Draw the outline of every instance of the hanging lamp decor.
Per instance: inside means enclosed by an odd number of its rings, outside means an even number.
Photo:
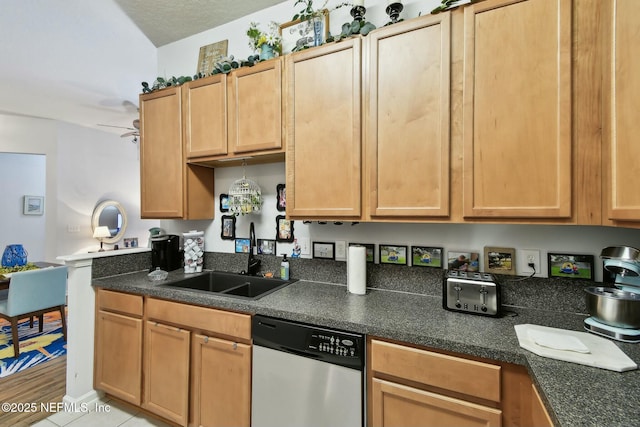
[[[243,215],[260,212],[263,202],[260,186],[254,181],[246,178],[246,174],[244,172],[244,168],[247,163],[243,161],[243,178],[233,182],[229,189],[228,193],[229,211],[234,215]]]

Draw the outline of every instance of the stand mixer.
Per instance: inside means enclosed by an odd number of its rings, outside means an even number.
[[[602,249],[600,256],[604,263],[604,269],[616,275],[614,287],[591,287],[584,289],[587,294],[586,300],[588,310],[591,317],[584,320],[584,326],[587,331],[620,341],[634,343],[640,342],[640,250],[625,246],[613,246]]]

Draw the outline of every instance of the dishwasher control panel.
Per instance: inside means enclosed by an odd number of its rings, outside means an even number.
[[[311,332],[308,338],[307,349],[312,351],[331,354],[336,356],[347,357],[360,357],[360,350],[357,345],[357,343],[352,337],[348,337],[335,333],[321,333]]]

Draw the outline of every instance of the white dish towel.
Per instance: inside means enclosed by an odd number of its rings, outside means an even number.
[[[577,331],[566,330],[530,324],[514,325],[520,346],[540,356],[620,372],[637,369],[638,365],[610,340],[590,333]]]

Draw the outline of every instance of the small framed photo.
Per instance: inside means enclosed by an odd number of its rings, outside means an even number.
[[[379,260],[380,264],[386,264],[407,265],[407,246],[387,245],[379,245]]]
[[[277,215],[276,218],[276,242],[294,242],[294,221],[286,219],[285,215]]]
[[[246,238],[236,238],[235,241],[235,253],[249,253],[250,239]]]
[[[412,266],[417,266],[437,268],[442,268],[442,262],[443,248],[439,247],[411,246],[412,262]]]
[[[220,202],[219,207],[221,212],[229,212],[229,198],[228,194],[223,194],[221,193],[219,197],[220,197]]]
[[[275,240],[265,239],[257,239],[257,253],[260,254],[271,255],[275,255],[276,248],[276,244]]]
[[[276,188],[277,201],[276,206],[277,210],[281,212],[286,211],[286,188],[285,184],[278,184]]]
[[[484,247],[484,271],[488,273],[512,275],[516,275],[516,269],[515,248],[488,247]]]
[[[324,9],[318,12],[322,15],[314,20],[309,20],[301,21],[300,19],[284,23],[279,27],[282,43],[282,55],[289,53],[302,50],[308,47],[318,46],[324,43],[328,37],[329,33],[329,14],[328,10]]]
[[[579,279],[588,280],[594,280],[594,255],[585,255],[558,253],[548,253],[548,277],[558,277]]]
[[[232,215],[223,215],[221,218],[221,238],[227,240],[235,240],[235,228],[236,217]]]
[[[369,263],[374,263],[375,244],[355,243],[349,243],[349,246],[364,246],[366,249],[366,262]]]
[[[127,248],[134,248],[138,247],[138,238],[125,238],[123,239],[124,247]]]
[[[478,272],[480,268],[479,257],[479,253],[475,252],[459,251],[449,251],[447,254],[447,268],[450,270],[456,270],[474,272]]]
[[[44,196],[33,196],[25,195],[24,198],[23,215],[43,215],[44,211]]]
[[[331,242],[313,242],[313,250],[312,254],[313,258],[330,259],[332,260],[335,259],[335,243]]]

